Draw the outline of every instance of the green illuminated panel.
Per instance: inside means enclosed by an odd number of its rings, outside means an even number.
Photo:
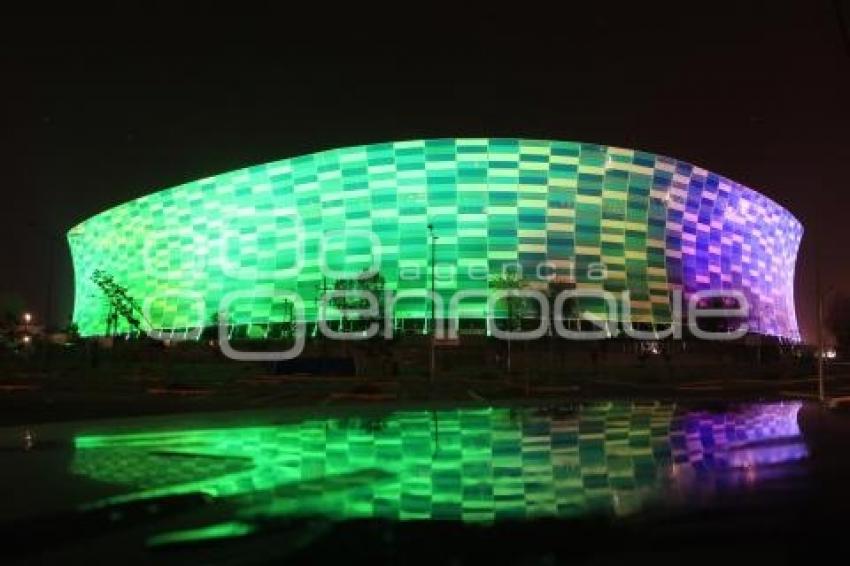
[[[505,139],[433,139],[342,148],[241,169],[154,193],[98,214],[68,231],[76,279],[74,318],[84,336],[106,332],[107,304],[90,279],[95,269],[107,272],[139,302],[148,304],[152,329],[188,329],[209,325],[222,300],[231,293],[250,292],[258,296],[236,299],[228,309],[233,323],[261,325],[285,321],[286,313],[276,296],[290,291],[302,299],[306,320],[315,321],[323,267],[352,276],[376,261],[390,291],[430,289],[429,223],[434,225],[437,289],[447,303],[455,291],[488,289],[487,275],[518,264],[529,287],[546,289],[535,273],[540,264],[551,266],[561,283],[585,289],[631,292],[630,305],[634,322],[670,322],[669,291],[676,288],[688,293],[705,288],[742,290],[751,301],[754,327],[761,332],[791,337],[798,336],[793,301],[794,260],[802,230],[798,222],[778,205],[745,187],[681,161],[627,149],[572,142]],[[428,317],[429,305],[424,297],[402,300],[392,314],[397,320]],[[487,314],[484,300],[464,302],[461,317],[484,318]],[[589,271],[601,262],[606,267],[605,278],[594,277]],[[602,305],[589,302],[583,306],[601,313]]]

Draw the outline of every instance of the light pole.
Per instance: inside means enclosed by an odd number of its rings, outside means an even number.
[[[430,242],[431,286],[431,308],[430,327],[431,333],[430,348],[429,379],[433,383],[435,374],[435,351],[436,329],[435,323],[436,319],[435,310],[435,244],[438,237],[434,235],[434,226],[430,222],[427,226],[429,232]]]
[[[824,364],[823,360],[824,354],[824,341],[823,318],[824,300],[833,290],[832,285],[824,291],[822,283],[822,227],[818,225],[815,232],[816,258],[816,284],[817,306],[817,343],[818,398],[821,403],[825,402]]]
[[[512,369],[512,334],[514,329],[513,325],[514,321],[513,304],[513,297],[508,297],[507,305],[508,315],[508,330],[509,332],[507,340],[507,380],[509,383]]]
[[[27,225],[31,230],[45,239],[49,244],[47,261],[48,274],[45,289],[45,316],[43,322],[46,331],[48,326],[53,323],[53,297],[55,258],[55,247],[60,238],[51,227],[45,225],[32,219]]]
[[[820,277],[818,274],[817,295],[817,329],[818,351],[818,398],[822,404],[825,400],[824,365],[824,355],[825,349],[824,345],[823,316],[823,312],[825,300],[833,290],[832,286],[822,293],[820,282]]]

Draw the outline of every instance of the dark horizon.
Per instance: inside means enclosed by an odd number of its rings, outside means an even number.
[[[570,8],[567,24],[500,20],[492,14],[470,27],[459,22],[441,28],[405,29],[394,34],[349,37],[325,29],[326,37],[262,43],[66,43],[27,45],[7,42],[1,58],[8,73],[2,147],[8,161],[2,224],[7,243],[0,259],[16,277],[4,279],[0,294],[20,296],[29,309],[42,317],[47,310],[48,234],[57,237],[53,323],[65,323],[72,307],[73,276],[64,235],[71,226],[101,211],[144,194],[228,170],[330,148],[412,138],[489,136],[573,140],[638,149],[688,161],[744,184],[775,200],[802,221],[805,231],[797,267],[797,309],[801,332],[810,342],[815,336],[815,242],[820,234],[824,288],[850,290],[850,267],[842,252],[846,209],[850,208],[846,169],[850,151],[850,57],[842,36],[840,1],[805,3],[759,3],[687,10],[622,7],[610,12]]]

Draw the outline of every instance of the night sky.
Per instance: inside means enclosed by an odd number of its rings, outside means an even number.
[[[73,225],[102,210],[159,189],[244,166],[340,146],[423,137],[505,136],[573,140],[636,148],[689,161],[754,188],[788,208],[806,227],[797,273],[797,308],[804,337],[814,339],[816,241],[820,233],[824,285],[850,292],[850,53],[842,40],[841,11],[850,17],[846,0],[794,2],[568,3],[558,12],[518,4],[516,13],[496,7],[477,13],[442,12],[427,4],[416,4],[365,25],[354,14],[330,22],[331,3],[315,14],[289,19],[276,13],[251,13],[251,25],[238,23],[217,31],[201,23],[177,34],[194,13],[169,14],[171,33],[150,34],[142,24],[96,40],[83,33],[69,39],[2,41],[2,149],[0,295],[17,295],[41,318],[46,311],[49,238],[56,237],[54,321],[64,324],[72,310],[73,275],[64,233]],[[137,22],[137,13],[113,15]]]

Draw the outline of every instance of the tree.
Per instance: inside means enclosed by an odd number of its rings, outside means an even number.
[[[16,324],[24,310],[24,300],[18,295],[8,293],[0,295],[0,317],[5,321],[11,321]]]
[[[384,300],[385,286],[385,281],[383,276],[378,272],[369,272],[365,270],[357,278],[356,287],[361,291],[372,294],[376,299],[378,310],[377,315],[373,317],[366,317],[370,323],[375,321],[379,322],[383,320],[385,313],[385,304]],[[368,304],[363,304],[363,308],[368,307]]]
[[[113,276],[102,270],[95,270],[92,274],[91,279],[102,291],[108,304],[106,320],[106,335],[112,335],[118,331],[119,318],[123,318],[133,330],[140,333],[142,331],[140,322],[143,318],[150,326],[136,300],[128,294],[127,288],[116,283]]]
[[[554,329],[554,320],[570,321],[578,318],[578,306],[576,298],[573,296],[569,297],[562,303],[560,312],[556,312],[556,302],[557,298],[561,293],[571,290],[575,288],[575,284],[567,280],[556,278],[548,282],[546,293],[549,301],[550,321],[550,328]]]
[[[276,312],[280,317],[280,321],[278,325],[280,329],[280,338],[291,338],[295,332],[295,324],[294,305],[292,301],[288,299],[282,299],[279,303]]]
[[[513,332],[521,326],[521,320],[530,310],[527,298],[516,294],[525,287],[525,282],[520,279],[516,272],[508,272],[491,278],[489,283],[490,289],[500,290],[505,292],[496,302],[496,306],[504,305],[506,312],[505,322],[506,330]],[[508,334],[507,345],[507,373],[511,373],[511,338]]]
[[[526,298],[515,293],[525,287],[525,282],[521,280],[515,272],[510,272],[502,275],[495,276],[490,279],[489,285],[490,289],[498,290],[506,292],[496,302],[496,306],[504,306],[506,312],[505,323],[505,329],[513,331],[519,327],[521,319],[526,313],[527,309]]]
[[[24,301],[20,296],[9,294],[4,294],[0,296],[0,339],[11,342],[14,341],[16,332],[17,332],[21,316],[24,310]]]
[[[575,288],[575,284],[565,278],[560,278],[556,277],[548,282],[546,292],[549,305],[549,323],[550,333],[548,341],[548,366],[550,373],[554,368],[554,354],[553,349],[556,333],[556,328],[555,324],[556,320],[561,321],[566,328],[572,324],[569,322],[578,318],[578,306],[576,298],[573,296],[566,298],[561,304],[559,309],[556,308],[557,299],[560,294]]]
[[[334,285],[335,295],[329,300],[330,304],[340,311],[342,316],[342,331],[350,330],[346,314],[348,310],[369,308],[369,301],[362,293],[371,293],[376,299],[378,306],[378,312],[376,316],[361,316],[360,320],[369,323],[382,320],[384,315],[384,292],[385,280],[379,272],[371,272],[365,270],[353,278],[345,278],[337,280]]]
[[[347,320],[347,311],[350,309],[358,308],[362,301],[362,297],[353,295],[350,292],[356,289],[355,279],[343,278],[334,282],[334,294],[328,302],[335,308],[341,312],[341,325],[340,330],[344,332],[348,329]]]

